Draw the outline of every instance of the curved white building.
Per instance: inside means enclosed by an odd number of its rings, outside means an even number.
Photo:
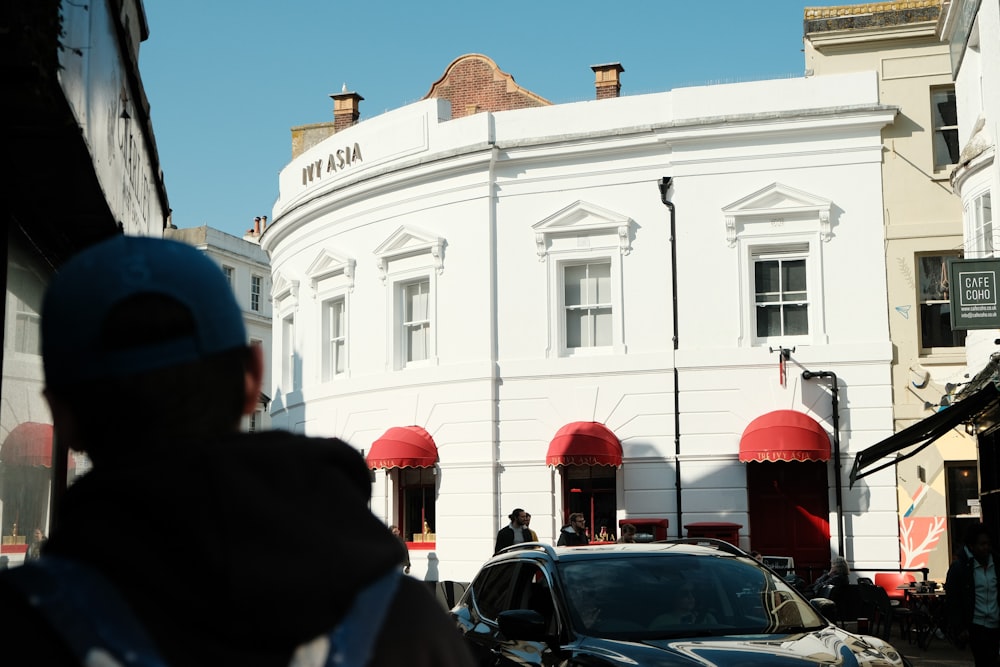
[[[569,511],[584,511],[593,531],[631,521],[670,537],[693,530],[728,534],[742,545],[822,568],[841,549],[855,567],[898,568],[895,480],[892,469],[848,490],[846,468],[857,451],[893,433],[882,216],[880,130],[896,112],[879,104],[874,73],[724,85],[555,105],[521,89],[488,58],[472,55],[457,59],[424,100],[350,126],[304,149],[282,172],[273,223],[260,239],[272,262],[274,333],[273,424],[295,431],[342,438],[365,452],[375,472],[372,510],[408,535],[415,574],[429,580],[468,581],[492,549],[495,533],[515,506],[527,509],[540,540],[554,540]],[[621,66],[596,67],[600,98],[617,89]],[[743,434],[752,422],[765,433]]]

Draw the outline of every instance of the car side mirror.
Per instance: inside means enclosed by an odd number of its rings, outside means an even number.
[[[505,637],[510,640],[541,641],[547,641],[548,621],[538,611],[526,609],[515,609],[501,612],[498,616],[498,626]]]

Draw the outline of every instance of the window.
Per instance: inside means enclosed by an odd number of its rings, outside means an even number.
[[[419,543],[432,543],[436,541],[435,529],[436,525],[435,509],[436,491],[436,468],[402,468],[396,469],[399,488],[398,498],[401,505],[399,511],[401,532],[407,541]]]
[[[430,283],[428,279],[423,279],[402,285],[403,312],[402,321],[402,335],[403,353],[402,358],[408,363],[427,360],[429,356],[430,335],[429,298]]]
[[[44,288],[43,284],[33,272],[11,263],[8,275],[9,299],[14,315],[13,348],[16,352],[40,356],[40,314]]]
[[[261,425],[262,412],[260,410],[256,410],[249,415],[248,432],[252,433],[258,431]]]
[[[807,263],[804,250],[799,252],[760,252],[753,255],[756,335],[759,340],[777,337],[804,336],[809,334],[809,307],[807,285]]]
[[[971,226],[971,231],[969,244],[970,258],[994,257],[996,244],[995,233],[992,223],[991,192],[987,191],[973,199],[970,206],[969,215]]]
[[[956,254],[937,254],[916,257],[919,283],[919,311],[921,338],[920,346],[925,353],[933,352],[935,348],[952,348],[964,346],[966,332],[962,330],[951,330],[947,259],[960,257]]]
[[[322,361],[322,381],[329,381],[336,376],[345,372],[346,362],[346,352],[345,299],[342,297],[329,300],[323,303],[323,313],[322,334],[323,348],[321,357]]]
[[[959,139],[958,135],[956,101],[954,86],[948,88],[934,89],[931,92],[932,120],[934,135],[933,140],[934,166],[936,170],[958,163],[959,159]]]
[[[567,349],[610,346],[613,340],[612,300],[611,291],[611,262],[595,262],[583,264],[567,265],[564,270],[565,345]]]
[[[251,278],[251,310],[255,312],[260,312],[261,308],[262,277],[258,275],[253,275]]]
[[[509,593],[513,587],[514,576],[519,569],[520,563],[516,562],[501,563],[486,569],[479,574],[471,585],[475,606],[481,616],[490,620],[495,620],[501,611],[506,611]]]
[[[294,332],[294,316],[289,316],[282,319],[282,326],[281,330],[282,340],[282,387],[286,393],[294,390],[295,386],[295,367]]]
[[[225,265],[222,265],[222,269],[225,276],[231,288],[234,287],[235,271],[233,267]]]
[[[978,512],[973,508],[978,506],[979,492],[976,465],[972,460],[968,462],[945,462],[946,482],[946,496],[948,519],[948,533],[951,544],[950,554],[962,544],[964,534],[970,524],[979,522]]]

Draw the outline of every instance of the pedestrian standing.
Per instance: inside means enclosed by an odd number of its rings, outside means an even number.
[[[557,546],[580,546],[589,544],[590,541],[586,533],[586,517],[581,513],[572,513],[569,517],[569,523],[561,529],[557,543]]]
[[[950,630],[961,647],[967,642],[971,649],[976,667],[996,667],[1000,642],[1000,607],[998,603],[998,580],[990,535],[983,524],[977,522],[966,531],[963,550],[948,570],[945,587],[947,612]]]

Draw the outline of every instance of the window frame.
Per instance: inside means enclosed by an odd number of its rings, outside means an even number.
[[[810,306],[809,295],[809,264],[808,247],[798,250],[792,247],[777,249],[759,249],[752,254],[751,259],[753,265],[754,283],[754,335],[757,340],[764,342],[809,337]],[[777,265],[779,284],[777,291],[759,292],[757,286],[758,270],[764,263]],[[785,270],[793,262],[802,262],[805,281],[804,289],[795,291],[784,284]],[[786,333],[786,317],[790,309],[805,307],[806,332],[801,333]],[[781,331],[762,335],[760,331],[762,323],[760,318],[764,311],[775,307],[778,308]],[[805,293],[804,299],[792,299],[791,294]],[[775,295],[775,300],[761,298],[765,295]]]
[[[398,286],[400,302],[399,334],[400,340],[400,359],[404,366],[411,366],[426,363],[430,358],[430,340],[432,333],[430,311],[430,277],[423,277],[413,280],[401,281]],[[423,297],[423,310],[422,317],[418,317],[413,313],[414,305],[410,292],[413,287],[417,288],[416,298]],[[423,349],[421,358],[415,358],[413,334],[418,331],[422,331]]]
[[[259,313],[262,312],[261,303],[261,298],[263,290],[263,276],[256,274],[251,274],[250,293],[250,307],[251,311]]]
[[[925,310],[924,306],[950,306],[950,301],[947,295],[940,299],[924,299],[922,287],[924,274],[922,268],[923,264],[921,260],[925,258],[940,258],[945,280],[948,276],[947,263],[949,259],[960,259],[964,256],[960,250],[937,250],[914,253],[914,274],[916,278],[914,288],[917,307],[917,335],[918,355],[923,356],[956,355],[960,354],[964,355],[966,335],[965,330],[957,330],[963,339],[962,344],[948,346],[944,345],[932,346],[925,345],[924,336]],[[952,329],[949,316],[948,321],[948,328],[953,336],[957,331]],[[946,285],[946,291],[951,287]]]
[[[347,376],[349,367],[348,360],[348,334],[349,328],[347,294],[340,292],[323,299],[320,306],[321,328],[319,341],[321,346],[321,374],[320,381],[325,383]],[[338,304],[341,310],[340,319],[340,331],[338,335],[333,332],[332,317],[332,311]],[[337,370],[337,361],[341,362],[341,370]]]
[[[562,344],[568,355],[574,355],[585,349],[608,348],[614,344],[614,312],[612,278],[612,262],[608,259],[595,261],[566,261],[562,263],[560,272],[561,284],[560,293],[562,297],[560,308],[563,312],[562,321]],[[601,277],[591,278],[590,269],[598,266],[607,268],[608,292],[607,296],[613,300],[605,302],[599,301],[600,289],[598,281],[598,293],[591,301],[583,294],[594,280],[599,281]],[[580,304],[567,304],[570,283],[568,275],[570,270],[584,266],[586,273],[581,282]],[[584,320],[590,320],[590,326],[585,328],[581,322],[580,344],[570,348],[570,319],[573,314],[585,311]],[[609,340],[608,344],[602,345],[597,342],[601,338],[598,316],[594,311],[607,310],[608,319],[606,336]],[[586,344],[586,328],[590,329],[591,344]]]
[[[931,86],[929,96],[932,151],[931,157],[934,171],[938,172],[948,169],[958,163],[960,147],[959,142],[957,118],[957,98],[954,84],[943,86]],[[939,102],[934,101],[939,95],[949,95],[952,102],[951,112],[955,115],[955,122],[949,125],[938,109]],[[943,145],[950,161],[945,163],[939,162],[938,157],[940,153],[939,145]],[[946,133],[953,138],[955,154],[952,156],[952,146],[946,137]]]
[[[742,336],[745,345],[752,347],[792,347],[798,345],[824,344],[827,339],[823,314],[824,302],[820,246],[821,240],[818,232],[783,236],[746,236],[740,238],[739,243],[742,249],[740,275],[742,285],[744,323]],[[758,336],[757,319],[758,315],[755,271],[758,258],[805,259],[807,318],[808,334]]]
[[[280,316],[281,330],[281,388],[287,393],[293,392],[297,388],[295,366],[295,316],[294,311]]]
[[[231,288],[235,290],[235,286],[236,282],[235,277],[235,267],[226,264],[222,264],[221,268]]]
[[[623,262],[619,253],[597,250],[586,251],[574,250],[549,250],[547,254],[552,257],[548,276],[551,307],[549,321],[550,331],[547,355],[565,358],[624,354],[628,352],[623,339],[624,324],[622,284]],[[609,264],[611,324],[611,341],[609,345],[574,347],[569,347],[567,324],[566,283],[567,269],[578,265]]]
[[[985,188],[974,193],[969,199],[965,211],[967,222],[967,238],[971,241],[967,242],[968,259],[996,257],[996,249],[1000,243],[1000,233],[992,218],[992,197],[990,188]],[[989,221],[984,220],[984,212],[989,210]],[[985,206],[986,202],[989,202],[989,206]]]
[[[399,370],[428,367],[438,365],[437,349],[438,323],[437,310],[437,274],[434,270],[414,269],[393,274],[390,283],[391,296],[388,300],[389,311],[388,318],[391,333],[387,341],[389,348],[387,357],[392,360],[393,369]],[[408,345],[405,296],[407,286],[427,282],[427,307],[426,332],[427,355],[426,359],[408,360],[409,349]]]

